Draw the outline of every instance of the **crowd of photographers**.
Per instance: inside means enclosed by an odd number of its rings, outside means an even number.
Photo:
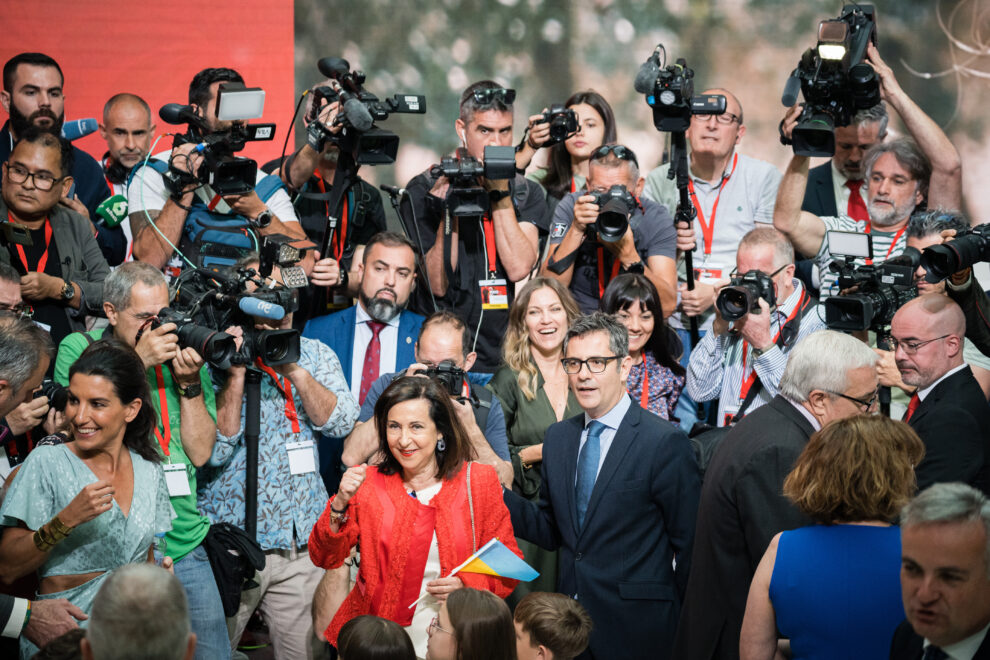
[[[327,57],[318,65],[327,80],[307,92],[305,106],[306,144],[262,166],[236,155],[246,141],[272,139],[255,92],[234,69],[199,71],[185,105],[168,104],[159,113],[167,123],[187,125],[171,145],[152,154],[155,118],[140,96],[121,92],[108,99],[99,128],[108,150],[99,162],[70,144],[62,90],[75,84],[43,53],[21,53],[4,64],[2,100],[10,120],[0,130],[0,630],[27,656],[88,620],[97,629],[81,647],[91,658],[113,628],[98,613],[127,599],[123,578],[108,580],[113,570],[136,561],[155,562],[175,574],[167,584],[152,573],[139,578],[184,597],[149,639],[176,640],[155,657],[235,658],[260,611],[277,658],[368,657],[336,615],[348,595],[385,612],[394,596],[360,573],[360,548],[339,564],[314,564],[309,538],[334,537],[353,519],[368,465],[378,480],[402,442],[394,441],[389,403],[402,382],[425,375],[443,386],[430,418],[447,409],[467,455],[505,491],[495,513],[512,522],[522,556],[543,574],[505,602],[516,610],[517,643],[495,641],[502,610],[486,619],[446,590],[466,586],[458,577],[429,579],[438,538],[464,531],[422,528],[428,630],[407,630],[417,657],[464,658],[465,649],[484,649],[492,658],[818,658],[840,632],[792,622],[834,608],[859,590],[889,596],[890,580],[847,584],[816,604],[794,605],[781,582],[807,580],[784,532],[816,522],[897,525],[865,501],[891,484],[857,482],[883,460],[910,466],[915,484],[889,496],[898,506],[925,489],[911,505],[910,546],[905,535],[902,607],[852,620],[820,618],[841,630],[852,649],[890,649],[890,658],[990,658],[990,304],[972,271],[990,258],[990,232],[958,211],[962,206],[960,155],[944,133],[901,88],[856,13],[843,13],[841,41],[859,54],[827,81],[828,61],[794,71],[806,102],[795,102],[779,122],[782,143],[794,145],[784,172],[745,154],[742,102],[729,89],[713,88],[694,98],[692,72],[650,56],[634,82],[672,137],[670,162],[643,173],[632,145],[621,143],[608,101],[589,89],[528,118],[521,140],[513,114],[515,91],[486,80],[463,91],[454,125],[457,149],[401,188],[385,187],[397,217],[390,230],[382,195],[358,175],[360,166],[393,162],[399,138],[376,125],[392,112],[425,112],[422,97],[399,95],[381,102],[346,61]],[[795,462],[818,461],[832,434],[878,444],[828,494],[847,505],[813,504],[783,489]],[[898,421],[874,439],[839,421],[879,412]],[[484,492],[466,495],[474,541],[475,505],[490,514]],[[94,657],[129,657],[136,639]],[[381,523],[385,557],[396,514]],[[431,440],[443,466],[444,437]]]

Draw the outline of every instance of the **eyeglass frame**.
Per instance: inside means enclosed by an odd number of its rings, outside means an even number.
[[[832,395],[840,397],[865,407],[863,412],[868,412],[878,402],[880,390],[877,388],[869,400],[865,401],[842,393],[829,390],[823,390]]]
[[[714,117],[717,123],[727,126],[737,122],[741,125],[741,118],[733,113],[729,112],[723,112],[725,113],[717,114],[693,115],[692,118],[696,118],[703,122],[708,122],[710,118]],[[721,117],[728,117],[729,121],[723,121]]]
[[[614,153],[618,159],[631,162],[639,167],[638,159],[633,151],[624,145],[618,144],[612,144],[608,145],[602,145],[594,150],[591,155],[589,161],[596,161],[606,158],[610,153]]]
[[[35,189],[44,192],[50,192],[58,182],[65,180],[70,175],[65,175],[61,177],[52,177],[50,186],[47,189],[39,185],[39,176],[46,177],[51,175],[44,172],[32,172],[20,165],[5,163],[7,175],[10,179],[12,183],[23,184],[30,178]],[[15,179],[14,173],[20,171],[24,173],[24,178],[19,181]],[[41,178],[40,181],[45,181],[45,178]]]
[[[953,332],[939,337],[917,342],[900,341],[892,337],[889,338],[891,350],[895,352],[899,346],[900,346],[906,355],[915,355],[924,346],[937,341],[953,336]]]
[[[560,361],[566,375],[576,375],[581,373],[583,367],[587,367],[588,372],[592,374],[597,374],[604,373],[607,369],[609,363],[613,360],[620,360],[625,356],[612,355],[614,356],[593,356],[583,360],[576,358],[562,358]],[[604,361],[601,370],[597,371],[591,368],[590,360],[600,360]],[[577,369],[573,372],[568,370],[567,362],[572,361],[577,362]]]
[[[439,616],[434,616],[430,623],[428,627],[428,633],[432,634],[434,629],[441,631],[449,635],[454,636],[454,632],[446,629],[439,625]]]
[[[19,303],[10,307],[4,303],[0,303],[0,313],[9,313],[18,315],[22,318],[32,318],[34,313],[34,309],[32,305],[25,303]]]
[[[482,106],[487,106],[493,104],[497,98],[504,104],[508,106],[512,106],[516,98],[516,90],[510,88],[498,87],[496,88],[486,88],[473,90],[472,97],[475,103]]]

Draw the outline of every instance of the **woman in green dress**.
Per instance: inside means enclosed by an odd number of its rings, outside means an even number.
[[[494,376],[489,386],[502,403],[514,472],[513,491],[534,501],[539,497],[543,436],[550,425],[583,412],[568,387],[568,379],[561,365],[562,345],[568,326],[580,313],[569,291],[556,280],[540,277],[528,281],[517,294],[509,313],[509,324],[503,343],[503,357],[505,364]],[[556,554],[519,539],[519,546],[528,562],[542,574],[537,580],[519,585],[510,597],[510,606],[532,591],[555,591],[557,560]]]

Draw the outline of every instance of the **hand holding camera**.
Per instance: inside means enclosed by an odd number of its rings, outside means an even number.
[[[174,379],[180,387],[187,387],[201,383],[199,372],[205,361],[193,347],[186,347],[176,351],[175,355],[172,360],[171,367]]]
[[[146,369],[161,365],[174,358],[179,351],[179,341],[176,323],[166,323],[142,333],[135,345],[135,350],[141,358]]]
[[[756,302],[758,309],[753,310],[736,320],[733,327],[751,347],[762,351],[770,348],[774,344],[770,329],[770,305],[761,297]]]

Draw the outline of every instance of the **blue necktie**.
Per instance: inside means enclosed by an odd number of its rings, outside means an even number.
[[[576,504],[579,528],[583,526],[584,519],[595,483],[601,454],[600,437],[603,431],[607,428],[605,424],[595,420],[588,425],[587,439],[580,453],[577,467]]]

